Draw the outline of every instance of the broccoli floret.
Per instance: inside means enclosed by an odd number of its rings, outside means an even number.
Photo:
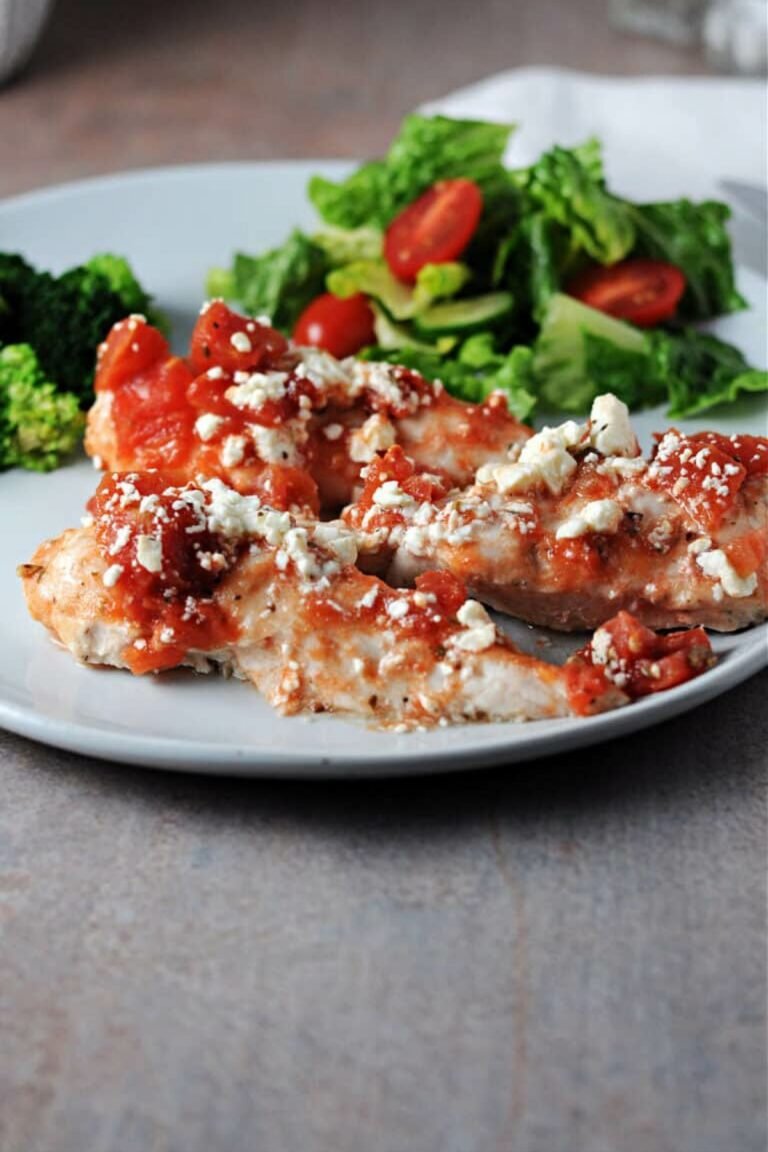
[[[163,313],[152,305],[151,298],[142,287],[136,278],[127,260],[123,257],[110,253],[99,253],[84,264],[84,268],[105,278],[110,288],[122,301],[126,314],[136,313],[143,314],[151,324],[167,334],[168,322]]]
[[[72,452],[79,442],[84,428],[85,420],[75,395],[58,391],[55,385],[47,380],[33,349],[29,345],[17,344],[0,348],[0,469],[18,466],[39,471],[48,471],[58,466],[64,456]]]
[[[126,261],[110,254],[102,254],[58,277],[32,269],[18,256],[0,255],[0,299],[5,302],[0,317],[0,344],[28,344],[33,347],[44,373],[60,390],[76,394],[82,408],[88,407],[93,399],[93,377],[97,347],[114,324],[132,312],[143,311],[151,322],[165,324],[160,314],[151,309],[149,298],[138,283]]]
[[[0,253],[0,344],[15,342],[19,337],[20,314],[22,300],[26,298],[37,275],[35,271],[20,255]]]

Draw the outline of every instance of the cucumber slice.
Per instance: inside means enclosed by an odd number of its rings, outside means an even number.
[[[416,318],[413,323],[424,336],[434,336],[445,333],[458,332],[464,334],[488,327],[509,313],[513,305],[512,295],[507,292],[497,292],[471,298],[445,302],[431,307]]]
[[[382,348],[388,350],[400,348],[407,346],[426,352],[435,353],[439,350],[435,345],[423,343],[416,339],[408,327],[397,323],[391,319],[384,309],[372,300],[370,304],[374,314],[374,327],[377,344]]]

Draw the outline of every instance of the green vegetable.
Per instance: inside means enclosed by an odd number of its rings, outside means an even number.
[[[711,335],[688,328],[674,334],[656,333],[649,334],[655,376],[667,384],[669,399],[668,415],[673,418],[690,417],[715,406],[733,402],[743,393],[755,393],[768,391],[768,372],[752,369],[740,351],[733,346]]]
[[[377,347],[365,350],[362,355],[363,359],[385,360],[412,368],[431,380],[440,380],[450,394],[472,402],[482,402],[492,391],[501,390],[506,394],[510,410],[521,420],[527,419],[534,410],[536,400],[532,389],[534,385],[532,368],[533,354],[529,348],[519,346],[504,354],[495,352],[487,334],[472,337],[461,346],[457,356],[449,358],[440,355],[438,351],[409,346],[393,349]],[[487,341],[482,347],[477,341]]]
[[[387,312],[373,300],[371,304],[374,315],[374,329],[377,343],[377,347],[386,351],[405,347],[424,352],[440,355],[444,351],[449,351],[455,341],[449,341],[449,346],[440,347],[438,342],[428,343],[418,340],[406,326],[393,320]]]
[[[534,350],[533,368],[539,397],[545,409],[572,412],[585,412],[596,395],[610,390],[632,408],[668,402],[668,415],[674,419],[693,416],[714,406],[735,401],[741,394],[768,391],[768,372],[751,369],[740,350],[715,337],[689,328],[674,332],[653,331],[643,332],[592,309],[568,297],[556,295],[550,300]]]
[[[561,268],[566,256],[567,240],[562,230],[538,210],[526,216],[519,221],[498,247],[493,270],[493,283],[495,287],[505,286],[511,290],[516,306],[515,319],[517,328],[522,335],[532,333],[534,322],[540,322],[550,297],[558,291],[561,279]]]
[[[343,299],[361,292],[379,302],[395,321],[407,320],[424,311],[436,300],[453,295],[462,288],[471,275],[464,264],[452,263],[424,266],[418,273],[415,286],[411,288],[395,277],[383,259],[355,262],[333,270],[326,276],[326,288],[333,294]]]
[[[64,456],[72,452],[79,443],[84,428],[85,418],[79,407],[77,396],[57,390],[56,385],[47,380],[33,349],[28,344],[5,345],[0,351],[0,469],[17,466],[40,471],[48,471],[58,466]]]
[[[110,289],[120,300],[126,314],[140,314],[145,316],[149,323],[167,334],[169,327],[167,319],[164,314],[153,306],[150,298],[137,279],[129,263],[124,257],[110,253],[100,253],[90,259],[83,266],[98,277],[103,277]]]
[[[543,212],[547,218],[561,226],[568,236],[572,253],[582,252],[602,264],[614,263],[628,255],[635,243],[635,227],[629,206],[608,193],[603,178],[599,143],[593,139],[580,148],[568,150],[557,146],[545,154],[530,168],[514,175],[535,210]]]
[[[394,320],[405,320],[414,314],[416,307],[413,290],[394,276],[383,260],[356,262],[331,271],[326,278],[326,286],[329,292],[343,299],[359,293],[372,297],[382,305]]]
[[[602,372],[610,355],[611,374],[615,384],[625,372],[632,382],[648,363],[648,350],[645,336],[638,330],[589,307],[570,297],[556,294],[550,300],[542,320],[541,330],[535,344],[534,368],[543,404],[547,409],[574,412],[586,411],[596,395],[607,390],[602,381]]]
[[[440,116],[428,117],[415,114],[406,117],[385,158],[365,164],[338,184],[316,175],[309,182],[309,197],[322,219],[328,224],[349,230],[369,225],[383,230],[396,215],[438,180],[456,178],[472,179],[480,186],[486,208],[492,211],[499,200],[508,200],[513,194],[507,171],[503,166],[502,159],[512,127],[478,121],[453,119]]]
[[[0,344],[14,341],[20,339],[21,311],[22,301],[29,292],[37,274],[33,268],[18,254],[0,253]]]
[[[417,313],[423,309],[429,307],[433,302],[455,296],[471,278],[472,274],[467,265],[457,262],[445,262],[438,264],[428,264],[423,266],[417,274],[414,290],[414,299]]]
[[[452,300],[436,304],[419,315],[416,319],[416,327],[419,332],[427,336],[450,333],[462,333],[491,328],[498,325],[499,321],[511,312],[513,304],[513,297],[508,292],[497,292],[466,299]]]
[[[255,257],[240,253],[235,254],[231,270],[214,269],[209,275],[206,287],[210,296],[222,296],[239,301],[249,314],[268,316],[275,327],[289,333],[301,313],[314,298],[323,293],[329,262],[324,249],[299,230],[294,230],[282,246]]]
[[[735,286],[730,240],[725,226],[731,212],[725,204],[709,201],[696,204],[684,199],[673,202],[629,206],[637,233],[637,242],[632,254],[665,261],[681,268],[686,278],[687,287],[678,309],[679,316],[686,320],[703,320],[744,308],[747,304]]]
[[[442,379],[448,390],[467,399],[480,399],[493,387],[505,387],[517,412],[529,414],[535,401],[551,411],[584,412],[598,393],[611,390],[635,408],[668,400],[672,416],[688,415],[765,387],[765,374],[751,370],[737,351],[713,337],[670,326],[650,332],[614,320],[563,295],[572,278],[596,262],[605,266],[629,258],[651,258],[680,266],[688,284],[677,315],[680,322],[709,318],[745,306],[735,286],[725,204],[687,201],[638,205],[618,198],[606,186],[600,143],[595,138],[573,148],[553,147],[526,169],[507,171],[502,162],[511,127],[477,121],[408,115],[385,157],[365,164],[339,183],[314,176],[308,193],[324,224],[311,241],[295,232],[284,247],[259,258],[238,257],[231,272],[212,274],[208,287],[215,294],[239,298],[249,311],[273,313],[262,282],[275,275],[279,297],[311,299],[326,287],[342,298],[361,291],[373,301],[378,352]],[[395,279],[383,258],[383,234],[393,219],[439,179],[473,179],[482,190],[483,208],[478,229],[458,262],[423,268],[413,286]],[[299,242],[304,261],[286,257]],[[280,325],[289,329],[295,306]],[[306,245],[314,245],[314,259],[307,258]]]
[[[381,231],[375,227],[363,226],[353,229],[346,229],[329,226],[313,235],[311,240],[323,250],[331,267],[338,267],[348,263],[366,260],[376,260],[381,257],[383,238]]]
[[[61,391],[77,394],[82,408],[89,406],[93,397],[92,388],[96,349],[114,323],[136,310],[148,312],[155,321],[163,319],[151,307],[150,299],[138,284],[128,264],[120,257],[104,254],[57,277],[45,272],[37,272],[19,257],[5,254],[0,257],[0,298],[4,302],[0,324],[0,340],[6,344],[26,343],[32,346],[44,373]]]

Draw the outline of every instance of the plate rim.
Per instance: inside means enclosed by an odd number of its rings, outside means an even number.
[[[659,696],[653,696],[600,716],[518,724],[512,729],[520,738],[510,740],[509,724],[499,725],[499,736],[480,746],[409,750],[407,742],[411,734],[398,734],[396,744],[374,752],[347,749],[292,752],[281,745],[267,751],[189,741],[176,737],[136,735],[47,715],[0,695],[0,725],[13,733],[69,752],[126,764],[206,774],[296,778],[349,778],[411,776],[470,769],[501,763],[517,763],[577,750],[653,726],[705,703],[768,667],[768,622],[744,632],[738,646],[725,654],[722,662],[704,675]],[[138,167],[34,188],[0,199],[0,216],[18,209],[45,207],[46,203],[90,193],[109,193],[113,187],[150,180],[170,181],[249,172],[305,170],[310,166],[341,173],[358,162],[353,158],[300,158],[220,161]],[[361,731],[374,731],[361,725]]]
[[[68,751],[127,764],[202,774],[307,777],[383,777],[427,775],[507,763],[519,763],[576,750],[651,727],[696,708],[768,668],[768,622],[742,634],[750,637],[706,674],[658,696],[650,696],[613,711],[586,718],[565,717],[554,721],[528,721],[513,726],[526,736],[510,743],[507,732],[483,747],[415,751],[416,760],[410,760],[406,746],[363,755],[343,749],[330,752],[286,752],[279,746],[268,753],[189,741],[171,737],[133,736],[116,730],[108,734],[113,746],[104,751],[108,730],[44,715],[0,697],[0,726],[22,736]],[[411,734],[397,734],[404,745]],[[499,729],[511,727],[507,721]],[[361,726],[361,731],[377,731]],[[337,721],[348,723],[342,715]]]

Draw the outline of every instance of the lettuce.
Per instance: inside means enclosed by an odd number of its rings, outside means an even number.
[[[579,413],[587,411],[596,394],[610,390],[633,409],[668,402],[668,415],[674,419],[696,415],[717,405],[734,402],[741,394],[768,391],[768,372],[752,369],[738,349],[714,336],[688,328],[672,332],[639,330],[594,310],[568,297],[557,295],[552,298],[544,316],[541,331],[534,345],[533,366],[535,391],[545,409]]]
[[[515,173],[515,178],[533,209],[561,227],[567,235],[572,255],[583,253],[602,264],[615,263],[629,254],[635,242],[635,225],[628,205],[607,192],[604,182],[599,142],[591,140],[581,147],[570,149],[555,146],[528,169]]]
[[[743,394],[768,391],[768,372],[751,368],[741,352],[733,346],[709,334],[688,328],[671,334],[659,332],[649,334],[654,377],[667,385],[669,403],[668,415],[673,418],[690,417],[716,406],[733,402]]]
[[[441,356],[438,352],[415,347],[410,345],[396,349],[372,348],[365,351],[363,358],[401,364],[420,372],[427,379],[440,380],[450,394],[474,403],[482,402],[492,391],[501,390],[506,394],[510,410],[518,419],[524,420],[530,417],[535,407],[533,368],[533,353],[530,348],[519,346],[506,353],[495,352],[490,335],[483,333],[469,338],[453,357]]]
[[[438,300],[454,296],[465,284],[471,276],[470,270],[463,264],[451,262],[425,265],[419,272],[413,288],[396,278],[383,260],[362,260],[334,269],[327,275],[326,284],[328,291],[343,299],[358,293],[362,293],[372,298],[382,305],[395,321],[409,320]]]
[[[731,210],[723,203],[712,201],[696,203],[683,199],[678,201],[629,206],[638,238],[632,254],[665,261],[681,268],[686,278],[687,287],[678,309],[678,314],[682,320],[704,320],[744,308],[747,304],[735,287],[730,239],[726,227]]]
[[[456,178],[472,179],[481,187],[487,211],[513,195],[508,173],[501,161],[512,127],[479,121],[454,119],[441,116],[427,117],[414,114],[406,117],[385,158],[367,163],[338,183],[316,175],[310,181],[308,190],[310,200],[326,224],[347,229],[356,229],[364,226],[384,229],[396,215],[438,180]]]
[[[247,312],[253,315],[267,315],[275,327],[290,332],[301,313],[314,298],[324,292],[326,275],[329,269],[329,261],[324,250],[299,230],[294,230],[281,247],[268,251],[257,257],[241,253],[235,253],[231,270],[213,269],[208,274],[206,289],[210,296],[221,296],[238,301]]]
[[[547,409],[574,412],[587,411],[594,397],[604,391],[618,389],[617,394],[624,398],[628,392],[637,393],[640,376],[647,369],[649,357],[646,338],[639,330],[591,308],[568,296],[557,294],[552,296],[542,318],[541,330],[534,346],[534,369],[542,402]],[[603,381],[610,375],[612,387]]]

